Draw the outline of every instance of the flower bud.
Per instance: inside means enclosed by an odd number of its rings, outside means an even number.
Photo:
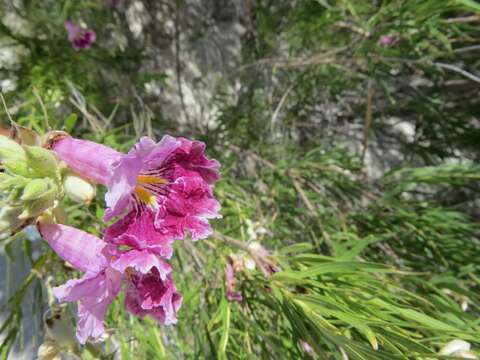
[[[65,193],[68,196],[75,202],[88,204],[92,201],[96,194],[96,188],[89,182],[82,178],[71,173],[69,173],[64,176],[63,181],[63,185]]]
[[[36,217],[40,215],[45,211],[55,205],[56,194],[58,190],[57,186],[53,186],[41,196],[35,199],[30,201],[26,201],[24,207],[24,211],[20,214],[19,219],[27,219],[32,217]]]
[[[5,167],[6,171],[12,174],[21,176],[25,177],[29,177],[32,175],[31,171],[28,166],[27,162],[24,160],[17,159],[13,159],[9,158],[2,161],[3,166]]]
[[[4,173],[0,173],[0,191],[8,191],[12,188],[21,188],[25,186],[28,182],[30,179],[18,176],[16,176],[2,172]]]
[[[14,231],[21,226],[24,220],[20,219],[19,217],[22,212],[22,207],[13,207],[7,205],[0,208],[0,233],[10,233]]]
[[[28,182],[24,189],[20,200],[25,201],[29,201],[37,199],[43,196],[47,191],[51,189],[54,185],[51,179],[46,178],[38,179],[34,179]]]
[[[452,355],[455,353],[463,351],[469,351],[471,346],[470,343],[467,342],[463,340],[457,339],[455,339],[446,344],[439,352],[440,355]]]
[[[3,135],[0,135],[0,159],[5,160],[9,159],[16,160],[25,160],[25,152],[21,145],[20,145],[13,140]]]
[[[46,149],[40,147],[34,146],[24,146],[25,151],[27,155],[28,164],[38,176],[45,177],[56,177],[58,173],[58,163],[53,153]]]

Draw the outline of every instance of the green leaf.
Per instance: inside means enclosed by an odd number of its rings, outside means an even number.
[[[64,128],[66,132],[71,132],[73,129],[77,121],[78,117],[79,116],[75,113],[72,113],[65,119]]]
[[[455,0],[456,3],[463,5],[472,10],[480,12],[480,5],[477,1],[471,0]]]

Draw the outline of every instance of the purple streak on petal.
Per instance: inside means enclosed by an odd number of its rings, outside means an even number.
[[[102,252],[106,244],[101,239],[75,228],[64,225],[40,223],[38,228],[42,236],[49,244],[56,253],[64,260],[70,263],[78,270],[89,273],[95,273],[100,271],[107,266],[107,261]]]
[[[173,251],[172,244],[175,238],[174,234],[166,228],[157,231],[154,226],[155,213],[146,207],[139,215],[136,211],[132,211],[122,218],[114,223],[105,230],[104,239],[106,242],[117,245],[125,245],[137,250],[141,250],[146,249],[168,259],[172,257]]]
[[[112,261],[111,267],[121,273],[125,273],[128,267],[142,274],[148,274],[152,269],[156,269],[161,279],[165,280],[168,274],[170,274],[172,270],[170,265],[163,261],[156,255],[146,250],[139,251],[137,250],[130,250],[123,253],[118,253],[116,260]]]
[[[137,178],[144,166],[144,160],[155,149],[155,143],[150,139],[146,137],[142,137],[138,143],[130,150],[128,154],[122,156],[117,162],[113,164],[113,170],[110,178],[107,184],[108,190],[105,197],[107,208],[104,219],[107,221],[116,216],[122,215],[129,206],[131,196],[137,185]]]
[[[65,162],[72,170],[85,178],[101,184],[106,184],[111,176],[110,171],[111,166],[122,157],[122,154],[108,147],[91,141],[81,140],[70,137],[65,137],[55,142],[52,147],[53,150],[61,160]]]

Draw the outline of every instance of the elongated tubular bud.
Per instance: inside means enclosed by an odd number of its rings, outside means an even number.
[[[122,156],[122,154],[106,146],[86,140],[81,140],[66,136],[55,141],[52,145],[52,149],[62,161],[66,163],[70,169],[87,179],[100,184],[106,184],[109,178],[111,165]]]

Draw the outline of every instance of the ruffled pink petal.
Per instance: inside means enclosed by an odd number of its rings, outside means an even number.
[[[196,176],[194,177],[182,177],[176,180],[170,187],[170,192],[164,202],[160,207],[155,220],[155,225],[157,229],[168,228],[168,229],[175,228],[175,232],[182,235],[176,238],[183,238],[187,232],[191,234],[193,240],[203,239],[211,235],[212,231],[207,219],[222,217],[219,213],[220,206],[213,196],[210,186],[203,181],[201,177]]]
[[[64,260],[68,262],[78,270],[90,273],[96,273],[107,267],[107,260],[103,254],[103,250],[106,245],[102,240],[96,237],[78,229],[64,225],[56,224],[38,223],[38,229],[42,236],[49,244],[56,253]]]
[[[126,308],[134,314],[141,317],[148,315],[153,317],[163,324],[168,325],[176,322],[176,314],[180,307],[182,300],[181,296],[176,292],[176,288],[170,276],[163,280],[154,272],[144,276],[134,275],[131,279],[127,286],[125,301]]]
[[[205,218],[189,216],[185,219],[184,226],[185,230],[189,232],[193,241],[195,241],[207,238],[212,235],[212,231],[211,227],[209,223]]]
[[[165,135],[155,146],[149,155],[145,159],[144,163],[146,169],[152,169],[160,167],[168,160],[169,160],[172,154],[181,146],[181,142],[173,137],[169,135]]]
[[[155,215],[152,210],[146,208],[140,213],[132,211],[122,218],[110,226],[105,230],[104,241],[117,245],[125,245],[138,250],[147,249],[167,259],[171,258],[173,251],[172,244],[175,238],[174,234],[166,228],[158,230],[154,228],[154,223]]]
[[[205,155],[205,143],[198,141],[193,141],[183,138],[178,138],[182,145],[175,154],[175,162],[180,166],[176,168],[176,178],[187,175],[193,175],[192,172],[200,175],[209,185],[214,183],[220,178],[219,170],[220,166],[219,162],[213,159],[208,159]]]
[[[106,185],[111,175],[111,166],[122,157],[122,154],[108,147],[91,141],[81,140],[70,137],[66,137],[57,141],[53,144],[52,148],[59,158],[67,164],[69,168],[83,177],[100,184]]]
[[[125,273],[127,268],[130,268],[142,274],[148,274],[153,269],[157,270],[161,279],[165,280],[168,274],[170,274],[172,270],[170,265],[163,261],[157,256],[146,250],[139,251],[137,250],[130,250],[123,253],[119,253],[115,255],[116,259],[111,262],[111,267],[121,273]]]
[[[170,186],[171,192],[168,197],[168,204],[169,212],[173,212],[178,214],[185,215],[202,216],[206,218],[218,218],[222,217],[219,213],[220,205],[213,196],[211,188],[208,184],[206,184],[200,177],[197,176],[193,177],[180,177]]]

